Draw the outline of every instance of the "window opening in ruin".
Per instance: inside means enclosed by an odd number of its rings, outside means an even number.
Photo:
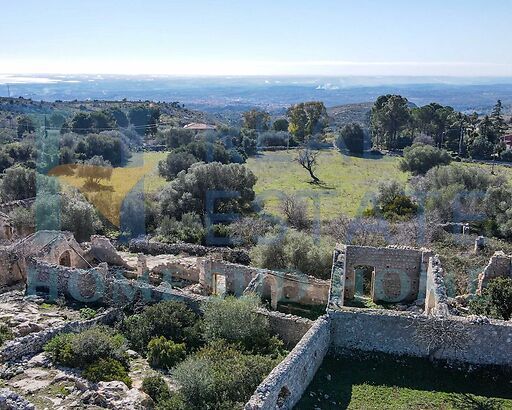
[[[221,296],[225,296],[226,294],[226,276],[222,274],[219,274],[215,273],[214,276],[214,295]]]
[[[286,403],[291,394],[287,386],[283,386],[280,391],[278,397],[277,401],[277,405],[279,408],[284,407],[284,406]]]
[[[71,267],[71,257],[70,252],[69,250],[65,250],[61,255],[59,259],[59,265],[69,267]]]
[[[374,272],[375,268],[373,266],[365,265],[354,266],[355,280],[355,291],[358,296],[372,297],[373,293],[373,288]]]

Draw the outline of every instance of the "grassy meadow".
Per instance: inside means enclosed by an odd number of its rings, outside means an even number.
[[[345,409],[354,410],[432,410],[436,409],[451,410],[481,409],[496,410],[512,409],[512,392],[506,375],[501,375],[495,380],[490,379],[488,372],[480,371],[470,374],[434,365],[425,359],[409,358],[396,358],[384,355],[377,355],[371,358],[354,357],[340,358],[327,357],[294,410],[308,410],[312,409],[333,410]]]
[[[366,208],[370,197],[382,182],[395,180],[405,185],[411,174],[400,171],[398,165],[400,158],[388,156],[365,158],[345,155],[334,149],[320,150],[316,174],[321,180],[322,184],[312,184],[308,173],[294,160],[297,154],[296,150],[269,152],[264,152],[248,159],[246,166],[257,176],[255,192],[265,211],[274,214],[279,214],[278,206],[282,193],[299,195],[307,200],[311,216],[318,216],[322,220],[330,220],[342,214],[353,217]],[[167,184],[166,180],[158,175],[158,162],[166,158],[167,152],[139,152],[134,154],[124,167],[114,168],[111,179],[101,181],[102,188],[101,192],[84,190],[85,179],[77,176],[76,170],[69,171],[69,166],[59,166],[50,173],[58,176],[62,183],[79,188],[97,208],[104,215],[117,227],[119,222],[119,211],[122,201],[142,178],[145,192],[158,192]],[[501,174],[512,181],[512,168],[497,165],[494,169],[496,174]],[[491,169],[491,165],[465,163],[464,166],[473,166]]]
[[[350,216],[355,216],[359,210],[366,208],[364,200],[365,196],[374,192],[380,182],[396,180],[404,184],[410,176],[398,169],[399,157],[382,157],[364,158],[344,155],[335,149],[322,150],[317,160],[319,164],[316,173],[323,183],[318,186],[310,183],[309,173],[294,161],[297,154],[296,150],[263,153],[248,160],[247,165],[255,174],[259,178],[255,187],[256,194],[260,197],[264,198],[265,210],[271,213],[278,213],[279,193],[294,193],[302,196],[309,201],[311,213],[318,205],[320,210],[320,219],[329,221],[343,213]]]
[[[158,162],[166,157],[166,152],[146,152],[142,153],[134,153],[127,164],[123,167],[118,167],[114,168],[110,179],[101,180],[101,186],[97,189],[90,189],[85,186],[86,179],[79,177],[75,167],[66,166],[60,166],[53,169],[49,175],[56,175],[64,185],[72,186],[78,188],[97,209],[104,216],[115,226],[119,226],[119,221],[121,206],[123,201],[130,191],[143,179],[144,192],[154,192],[159,190],[165,185],[166,181],[158,175]]]

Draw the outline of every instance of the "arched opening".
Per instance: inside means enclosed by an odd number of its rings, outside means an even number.
[[[64,266],[71,267],[71,255],[69,250],[65,250],[61,255],[59,259],[59,265]]]

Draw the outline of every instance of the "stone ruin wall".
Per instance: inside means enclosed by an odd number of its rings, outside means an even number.
[[[424,322],[428,320],[443,320],[457,328],[466,341],[465,345],[460,349],[456,349],[452,346],[446,346],[433,354],[435,359],[480,365],[512,366],[512,323],[479,317],[457,317],[453,316],[442,318],[421,316],[400,312],[396,312],[385,310],[368,310],[346,308],[340,311],[333,311],[329,312],[332,336],[332,347],[334,351],[341,352],[345,350],[358,350],[391,354],[413,356],[427,358],[430,353],[425,345],[419,342],[416,335]]]
[[[416,300],[424,291],[424,283],[421,278],[426,272],[428,260],[431,253],[416,249],[392,247],[382,248],[346,245],[344,249],[345,255],[345,274],[344,297],[348,299],[354,298],[356,287],[355,266],[372,266],[374,270],[373,282],[376,286],[373,290],[373,297],[374,301],[409,302]]]
[[[153,286],[138,280],[130,280],[118,277],[109,272],[105,263],[96,268],[88,269],[71,268],[52,264],[32,258],[29,262],[29,274],[27,288],[27,294],[41,294],[47,297],[64,297],[68,299],[114,307],[119,307],[137,300],[152,302],[167,300],[174,300],[183,302],[196,312],[201,313],[201,307],[209,298],[173,288],[167,285]],[[271,312],[263,309],[259,312],[269,319],[271,332],[280,336],[285,343],[290,346],[297,343],[313,324],[312,320],[278,312]],[[55,290],[52,295],[52,285]],[[77,299],[77,291],[79,291],[79,296]]]
[[[42,351],[45,344],[59,334],[83,331],[100,324],[111,325],[121,317],[121,312],[117,309],[111,309],[90,320],[81,320],[65,323],[55,327],[47,329],[8,341],[4,345],[0,350],[0,361],[5,362],[19,359],[25,356],[32,356]]]
[[[67,299],[88,303],[109,306],[121,306],[138,300],[156,302],[163,300],[173,300],[182,301],[198,312],[200,304],[208,298],[203,296],[184,292],[178,289],[171,288],[168,284],[163,284],[157,287],[146,283],[142,280],[130,280],[121,275],[110,272],[106,263],[101,264],[97,267],[89,269],[83,269],[66,267],[31,258],[28,265],[27,294],[41,294],[52,299],[63,297]]]
[[[277,302],[293,302],[305,305],[327,305],[330,281],[322,280],[307,275],[278,272],[210,259],[203,259],[200,263],[199,282],[208,293],[215,293],[216,281],[216,275],[225,276],[226,292],[240,297],[247,290],[253,291],[266,299],[270,299],[273,309],[277,308]]]
[[[179,255],[186,254],[192,256],[204,257],[212,255],[217,255],[225,261],[245,265],[249,265],[251,260],[248,252],[244,249],[239,249],[212,247],[185,243],[171,244],[156,242],[150,242],[142,240],[131,240],[129,243],[128,250],[132,253],[141,253],[154,256],[163,254],[172,255]]]
[[[427,315],[446,316],[450,314],[448,309],[446,288],[444,282],[444,271],[438,256],[437,255],[430,258],[427,273],[425,307],[425,312]]]
[[[300,341],[280,364],[276,366],[258,387],[253,395],[245,406],[245,410],[262,410],[291,409],[300,399],[303,393],[313,378],[328,352],[331,340],[329,320],[324,316],[317,320]]]
[[[477,293],[481,295],[483,288],[484,290],[490,280],[500,277],[507,278],[512,278],[512,264],[511,266],[512,257],[507,255],[501,251],[497,251],[490,259],[488,264],[480,274],[478,278],[478,284]]]

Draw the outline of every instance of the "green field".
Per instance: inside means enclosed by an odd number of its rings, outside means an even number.
[[[255,189],[257,195],[268,198],[265,201],[265,210],[276,214],[279,201],[279,192],[300,194],[309,201],[312,213],[314,209],[314,203],[319,204],[321,220],[333,219],[343,213],[349,216],[357,215],[358,210],[366,208],[363,201],[365,195],[375,192],[379,183],[386,181],[396,180],[405,183],[409,175],[400,171],[397,166],[400,158],[394,157],[364,158],[343,155],[338,150],[322,150],[318,159],[319,164],[316,174],[321,180],[323,184],[317,186],[311,183],[307,171],[294,161],[298,151],[292,150],[288,151],[268,152],[249,159],[247,165],[254,172],[258,179]]]
[[[354,410],[464,410],[512,410],[512,384],[509,377],[503,375],[495,381],[482,371],[470,374],[436,366],[424,359],[403,358],[397,359],[389,356],[379,355],[371,358],[346,358],[340,359],[327,357],[310,385],[294,410],[308,410],[312,409],[333,410],[347,409]]]

